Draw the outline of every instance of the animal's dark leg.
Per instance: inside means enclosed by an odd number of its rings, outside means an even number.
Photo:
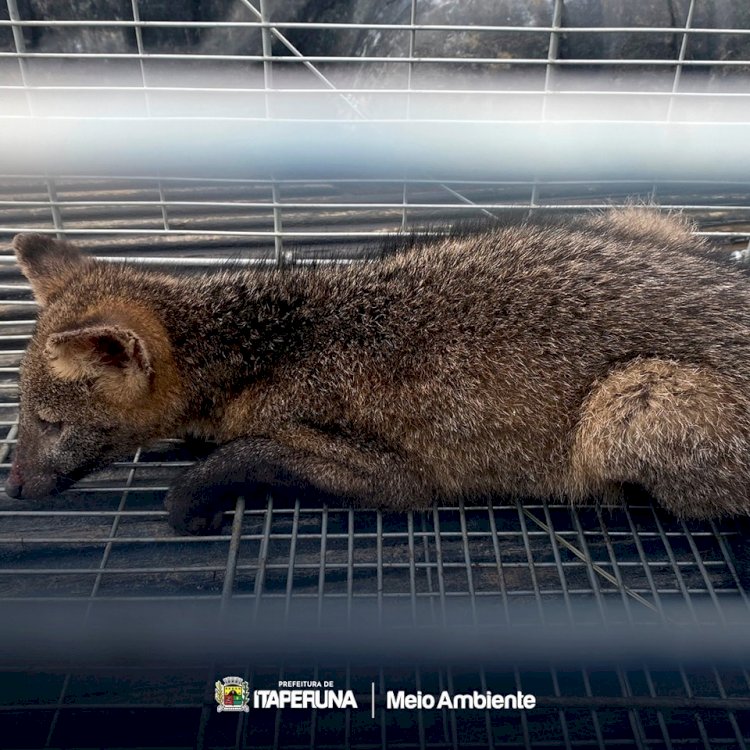
[[[275,489],[310,495],[327,502],[399,509],[426,507],[432,499],[432,491],[400,458],[391,452],[358,446],[355,442],[322,434],[306,428],[276,439],[262,438],[240,438],[221,446],[205,459],[197,463],[180,476],[169,490],[166,501],[170,524],[180,533],[210,533],[220,528],[223,512],[230,508],[239,494],[253,498]]]

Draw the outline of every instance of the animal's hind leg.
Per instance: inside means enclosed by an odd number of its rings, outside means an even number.
[[[595,386],[585,404],[576,435],[572,456],[572,496],[591,497],[619,482],[642,484],[660,503],[679,516],[703,517],[750,512],[750,470],[747,465],[750,442],[750,404],[740,384],[730,376],[708,369],[669,360],[637,359],[610,374]]]

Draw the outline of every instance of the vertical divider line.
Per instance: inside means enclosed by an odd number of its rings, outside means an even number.
[[[220,628],[227,618],[233,590],[240,547],[245,507],[245,496],[238,496],[236,501],[227,557],[219,610],[216,624]],[[213,686],[218,666],[217,662],[212,661],[209,667],[199,725],[197,733],[196,748],[200,750],[206,746],[206,731],[209,717],[213,709]],[[238,725],[236,731],[236,736],[241,735],[243,722],[245,717],[244,711],[237,716]]]
[[[291,602],[293,594],[294,582],[294,572],[296,557],[296,549],[299,530],[300,502],[299,498],[295,498],[290,545],[289,560],[287,571],[287,580],[285,592],[284,620],[285,624],[289,623],[290,616]]]
[[[607,621],[606,611],[604,605],[604,595],[601,588],[599,578],[593,568],[593,560],[578,513],[573,513],[576,530],[580,539],[581,548],[586,558],[586,569],[602,620],[602,625],[606,627]],[[638,711],[631,708],[627,712],[635,741],[639,750],[646,750],[646,735]],[[632,697],[632,692],[628,678],[622,667],[618,664],[615,668],[621,692],[625,698]],[[626,603],[628,598],[620,587],[619,593]],[[630,615],[629,601],[626,605],[626,612]],[[548,516],[547,521],[551,524],[551,520]],[[629,617],[631,624],[633,620]]]
[[[433,517],[433,535],[435,542],[436,564],[441,610],[441,623],[445,628],[447,615],[446,602],[446,597],[443,562],[442,542],[440,529],[439,512],[439,507],[433,507],[432,513]]]
[[[689,36],[688,32],[692,27],[695,8],[695,0],[690,0],[685,26],[683,33],[674,77],[673,81],[671,94],[668,100],[668,106],[666,118],[666,122],[671,122],[674,114],[674,105],[681,80],[686,55]]]
[[[354,537],[355,533],[354,520],[354,510],[350,507],[347,512],[347,628],[351,628],[352,620],[352,614],[354,595]],[[346,707],[345,712],[345,746],[350,747],[352,716],[352,712],[351,707]],[[346,690],[351,689],[351,661],[347,658],[346,665]]]
[[[320,559],[318,577],[317,627],[320,628],[322,624],[324,601],[325,579],[325,569],[327,553],[328,513],[328,507],[324,504],[321,514],[321,529],[320,552]],[[317,733],[318,719],[318,709],[313,707],[311,715],[311,748],[315,748],[315,741]],[[318,666],[316,663],[315,670],[316,677],[317,679]]]
[[[472,622],[475,629],[478,625],[478,621],[476,597],[467,524],[466,521],[466,510],[464,501],[462,498],[459,503],[459,513],[462,539],[468,586],[470,596],[472,616]],[[491,715],[491,709],[484,710],[485,728],[487,735],[487,741],[489,750],[494,750],[494,741],[492,732]],[[479,669],[480,683],[482,692],[487,691],[487,686],[486,671],[484,665],[480,665]]]
[[[688,587],[676,558],[670,542],[665,532],[655,507],[651,505],[651,512],[662,543],[664,547],[679,587],[680,592],[687,608],[695,624],[699,624],[698,614],[695,609]],[[694,716],[705,750],[711,750],[711,745],[705,725],[699,713],[695,712]],[[693,698],[693,692],[686,674],[684,668],[680,665],[679,673],[688,698]]]
[[[376,509],[376,583],[378,611],[378,623],[381,628],[383,624],[384,585],[383,556],[383,532],[382,509]],[[410,552],[412,546],[410,541]]]
[[[631,601],[627,593],[610,534],[600,507],[596,506],[596,513],[600,526],[617,585],[623,604],[624,609],[628,622],[631,626],[635,625]],[[658,723],[667,749],[671,750],[671,743],[663,711],[657,708],[656,713]],[[656,696],[648,665],[644,663],[643,668],[644,675],[652,698]],[[585,538],[580,522],[576,516],[576,523],[579,529],[579,535]],[[631,690],[626,672],[623,676],[627,689]],[[638,726],[643,726],[639,716]],[[641,729],[643,737],[646,731]]]
[[[723,625],[726,625],[726,618],[709,573],[705,566],[692,534],[684,519],[680,519],[680,524],[684,535],[688,542],[689,547],[698,567],[712,602]]]
[[[541,116],[542,127],[548,116],[548,97],[553,84],[554,65],[558,58],[559,50],[559,32],[562,22],[563,0],[555,0],[553,11],[552,28],[550,32],[547,59],[545,70],[544,88],[542,97]],[[532,186],[528,216],[531,216],[538,204],[539,194],[539,176],[535,174]]]
[[[170,231],[168,212],[166,199],[162,181],[160,177],[157,181],[157,185],[159,197],[163,225],[166,232]]]
[[[713,534],[718,544],[725,562],[739,593],[740,597],[748,610],[750,612],[750,599],[741,581],[735,564],[725,538],[721,533],[714,520],[710,520],[709,524]]]
[[[265,117],[270,120],[272,115],[271,104],[271,92],[273,88],[273,63],[271,59],[273,55],[273,43],[271,27],[264,25],[261,29],[261,36],[263,56],[264,96]],[[278,183],[274,180],[271,185],[273,209],[274,253],[276,265],[280,267],[285,263],[282,232],[282,220],[279,196]],[[260,21],[265,24],[270,22],[267,0],[259,0],[259,7]]]
[[[241,540],[244,515],[246,503],[244,496],[240,495],[236,500],[230,540],[225,571],[225,575],[222,588],[220,611],[222,616],[224,616],[230,604],[235,580]]]
[[[554,65],[558,59],[560,31],[562,24],[563,4],[563,0],[555,0],[555,4],[553,10],[552,29],[550,32],[547,61],[545,68],[544,95],[542,101],[542,109],[541,116],[543,121],[547,119],[547,97],[552,88],[555,69]]]
[[[735,738],[737,742],[737,747],[741,750],[747,750],[747,744],[744,739],[736,717],[735,710],[728,709],[727,713],[730,723],[735,734]],[[727,700],[727,694],[720,674],[718,668],[714,665],[711,670],[715,679],[720,699]]]
[[[281,194],[278,184],[275,180],[271,186],[273,209],[274,254],[274,260],[277,268],[294,262],[292,253],[284,253],[283,232]]]
[[[21,81],[24,88],[24,96],[29,114],[33,116],[35,114],[33,101],[31,91],[29,87],[27,62],[22,56],[26,51],[26,47],[23,32],[23,28],[13,23],[11,28],[17,59]],[[10,22],[16,22],[22,21],[20,15],[17,4],[17,0],[6,0]]]
[[[11,28],[19,68],[19,72],[24,91],[24,96],[29,115],[34,117],[35,109],[32,93],[29,84],[28,62],[21,56],[27,51],[22,27],[14,23]],[[44,178],[53,224],[57,232],[57,238],[61,240],[64,236],[63,222],[57,198],[57,193],[54,183],[49,175],[45,174]],[[20,22],[21,18],[16,0],[6,0],[9,18],[13,22]]]
[[[271,58],[273,55],[273,45],[270,27],[266,26],[262,26],[261,31],[261,38],[263,58],[264,96],[265,119],[271,119],[271,110],[270,93],[273,87],[273,71]],[[260,22],[265,24],[269,22],[266,0],[260,0],[259,5]]]
[[[144,60],[145,50],[142,37],[142,30],[140,24],[139,0],[131,0],[131,4],[133,19],[135,24],[134,28],[137,48],[139,56],[139,66],[141,79],[144,95],[144,104],[147,117],[152,115]]]
[[[433,534],[435,542],[436,561],[440,599],[441,624],[444,629],[447,625],[447,619],[446,592],[444,572],[444,564],[442,544],[442,537],[440,527],[440,510],[437,506],[433,506],[432,512],[433,520]],[[447,717],[450,723],[450,737],[454,750],[458,749],[458,736],[455,712],[450,711]],[[453,694],[453,685],[452,670],[450,666],[446,666],[446,678],[449,691]],[[445,709],[442,715],[446,715]]]
[[[704,749],[705,750],[713,750],[709,737],[702,718],[698,710],[693,713],[693,717],[696,722]],[[694,692],[684,668],[681,664],[678,669],[682,683],[688,698],[694,698]]]
[[[416,545],[414,527],[414,511],[408,511],[407,520],[407,526],[409,558],[410,592],[413,627],[418,627],[417,588]],[[424,721],[421,710],[417,714],[418,732],[421,750],[425,745],[425,732]],[[421,690],[421,674],[419,665],[415,665],[415,685],[417,690]],[[385,711],[381,711],[382,729],[381,736],[385,744]],[[427,551],[425,547],[424,553],[427,560]],[[430,574],[428,567],[425,574]],[[381,680],[382,678],[382,667],[381,669]],[[383,685],[381,691],[385,690]]]
[[[502,604],[507,627],[512,625],[507,585],[501,555],[497,526],[494,513],[494,508],[491,500],[488,500],[488,513],[491,535],[493,549],[496,564]]]
[[[64,231],[62,215],[58,198],[57,189],[53,178],[48,176],[45,180],[53,223],[57,232],[57,239],[64,239]]]
[[[352,508],[347,509],[347,625],[351,625],[351,621],[354,595],[354,512]]]
[[[411,110],[412,98],[411,94],[412,88],[413,62],[415,50],[416,34],[415,23],[416,25],[416,12],[417,0],[411,0],[410,15],[409,46],[408,44],[409,60],[407,67],[407,89],[406,112],[406,119],[411,120]]]
[[[318,581],[318,606],[317,611],[318,621],[317,623],[319,627],[322,622],[324,601],[327,546],[328,516],[328,507],[324,504],[321,517],[321,535],[320,558]]]
[[[257,621],[260,608],[260,604],[263,592],[265,574],[271,531],[273,512],[273,498],[268,494],[266,512],[263,530],[263,535],[259,549],[258,564],[254,586],[254,609],[253,616],[255,621]]]

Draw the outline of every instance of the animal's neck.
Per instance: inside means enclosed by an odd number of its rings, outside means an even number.
[[[254,273],[218,274],[181,280],[182,293],[179,298],[169,295],[170,304],[164,310],[165,323],[169,331],[175,361],[183,383],[186,418],[191,421],[209,418],[221,410],[226,403],[250,384],[264,378],[272,378],[274,370],[279,364],[299,355],[304,345],[305,333],[314,316],[309,311],[309,283],[298,273],[258,272]]]

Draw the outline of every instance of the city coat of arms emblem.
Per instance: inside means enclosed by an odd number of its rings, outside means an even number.
[[[215,686],[215,698],[218,712],[229,711],[241,711],[248,712],[249,708],[248,704],[250,696],[249,686],[248,682],[237,676],[224,677],[222,681],[216,681]]]

